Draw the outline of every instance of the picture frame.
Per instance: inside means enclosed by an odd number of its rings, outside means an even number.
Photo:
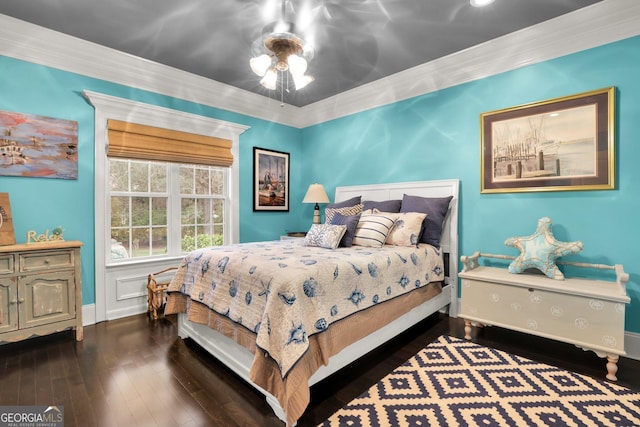
[[[289,153],[254,147],[253,200],[254,198],[253,211],[289,211],[289,191],[290,183],[289,176],[290,174]]]
[[[481,193],[592,190],[615,190],[615,86],[485,113],[481,114]]]
[[[11,245],[15,244],[16,242],[12,218],[11,208],[10,204],[9,193],[0,193],[0,246]]]
[[[0,175],[7,176],[42,178],[53,178],[74,180],[78,179],[78,122],[76,121],[9,111],[0,111],[0,131],[3,135],[0,142]]]

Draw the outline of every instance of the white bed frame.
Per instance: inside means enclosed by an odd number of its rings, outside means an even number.
[[[400,199],[406,194],[427,197],[440,197],[453,196],[445,222],[441,242],[441,248],[448,256],[448,276],[442,293],[417,307],[374,333],[352,344],[330,358],[328,365],[320,368],[309,380],[310,386],[329,376],[437,311],[447,310],[451,317],[457,317],[458,285],[458,205],[459,180],[439,180],[386,184],[350,186],[336,187],[335,201],[340,202],[361,194],[363,200],[373,200],[378,201]],[[186,320],[186,315],[180,314],[178,325],[178,333],[181,338],[191,338],[243,379],[262,393],[278,418],[286,422],[286,414],[275,397],[251,381],[249,374],[254,355],[239,344],[205,325],[190,322]]]

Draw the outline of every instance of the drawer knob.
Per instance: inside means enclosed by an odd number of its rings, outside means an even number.
[[[50,264],[50,262],[51,262],[49,258],[46,258],[44,261],[45,264]]]
[[[528,288],[529,293],[530,292],[534,292],[534,289],[532,288]]]

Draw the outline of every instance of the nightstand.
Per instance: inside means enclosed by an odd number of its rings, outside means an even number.
[[[304,239],[306,236],[306,232],[290,232],[285,235],[280,236],[280,240],[287,240],[300,239]]]

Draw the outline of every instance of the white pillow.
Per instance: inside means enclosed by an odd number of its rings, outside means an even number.
[[[384,244],[396,221],[398,214],[392,213],[373,213],[361,215],[355,233],[353,244],[356,245],[371,247],[380,247]]]
[[[305,236],[305,246],[314,246],[331,249],[336,249],[346,231],[346,225],[320,224],[313,224],[312,226]]]
[[[406,213],[399,213],[395,224],[385,243],[386,244],[400,246],[415,246],[419,243],[419,239],[421,234],[423,221],[428,215],[424,213],[412,212]]]

